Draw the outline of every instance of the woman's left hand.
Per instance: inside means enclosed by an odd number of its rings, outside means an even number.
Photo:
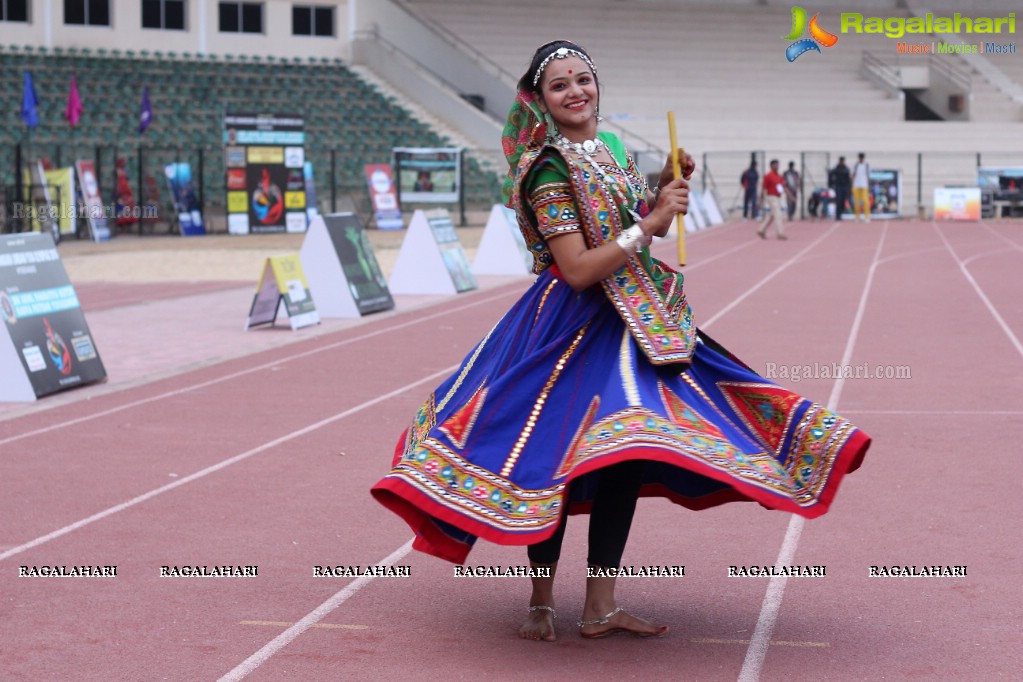
[[[669,154],[664,167],[660,175],[657,186],[664,189],[674,178],[674,174],[671,161],[671,155]],[[695,162],[693,158],[690,154],[686,153],[684,158],[679,159],[683,178],[687,180],[690,179],[695,169]]]

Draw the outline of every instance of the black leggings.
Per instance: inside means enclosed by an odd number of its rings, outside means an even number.
[[[597,488],[592,502],[588,536],[588,565],[602,567],[619,567],[631,525],[642,481],[644,465],[643,461],[631,460],[600,469],[597,473]],[[564,509],[559,525],[554,534],[547,540],[528,546],[528,557],[532,563],[544,565],[554,564],[559,560],[568,514]]]

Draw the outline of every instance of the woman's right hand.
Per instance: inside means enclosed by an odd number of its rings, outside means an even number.
[[[666,235],[674,222],[678,214],[687,214],[689,202],[689,184],[685,179],[679,178],[670,182],[660,190],[655,206],[651,211],[642,221],[642,229],[646,235],[662,237]]]

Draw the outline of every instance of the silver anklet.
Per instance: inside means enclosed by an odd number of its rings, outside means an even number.
[[[557,617],[555,610],[555,608],[547,605],[536,605],[529,607],[529,612],[531,613],[542,610],[551,612],[553,618]]]
[[[603,625],[608,623],[610,618],[623,611],[623,607],[619,606],[601,618],[593,620],[581,620],[577,622],[578,626],[582,627],[586,625]]]

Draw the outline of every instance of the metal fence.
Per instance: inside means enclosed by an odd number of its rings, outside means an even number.
[[[18,232],[32,228],[29,223],[16,217],[12,203],[29,198],[30,176],[26,175],[28,164],[42,160],[47,168],[70,167],[77,160],[92,160],[95,166],[100,191],[110,215],[115,215],[120,192],[118,164],[122,165],[134,202],[139,206],[155,207],[156,219],[119,222],[118,229],[146,234],[176,232],[177,218],[165,173],[167,164],[186,162],[190,164],[202,213],[208,232],[226,232],[226,182],[224,148],[211,146],[137,147],[108,145],[90,146],[83,144],[48,145],[24,143],[0,146],[0,221],[0,232]],[[310,147],[304,157],[313,164],[318,209],[324,213],[350,209],[366,216],[372,216],[371,203],[361,165],[347,150]],[[463,203],[452,210],[489,209],[499,198],[499,182],[496,176],[484,179],[475,177],[463,183]],[[473,164],[477,176],[486,174],[487,155],[468,149],[463,151],[466,165]],[[77,232],[78,236],[85,236],[83,223]],[[21,163],[21,177],[15,170]]]
[[[982,166],[1023,166],[1023,157],[1020,153],[990,151],[978,152],[896,152],[881,150],[862,150],[872,170],[899,170],[901,181],[900,215],[908,216],[932,215],[934,190],[941,187],[977,186],[977,169]],[[761,181],[768,161],[778,158],[782,172],[792,160],[801,176],[801,186],[798,199],[800,216],[805,218],[807,202],[815,188],[827,187],[828,173],[842,155],[851,169],[859,152],[837,152],[794,150],[753,150],[744,152],[708,152],[702,158],[705,185],[713,191],[723,212],[732,216],[741,215],[743,198],[740,176],[749,165],[751,157],[756,159]]]

